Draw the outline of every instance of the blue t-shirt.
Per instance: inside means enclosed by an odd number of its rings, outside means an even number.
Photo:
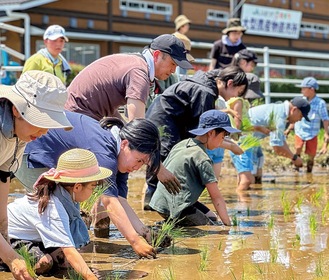
[[[74,127],[70,132],[63,129],[50,129],[47,134],[28,144],[25,150],[25,154],[27,154],[28,168],[52,168],[57,166],[58,159],[62,153],[74,148],[80,148],[89,150],[94,153],[100,166],[110,169],[113,173],[110,177],[106,179],[110,184],[104,194],[115,197],[119,196],[127,198],[128,189],[127,187],[128,173],[122,173],[118,171],[118,157],[120,141],[112,132],[102,128],[96,120],[84,115],[67,111],[66,115],[68,119]]]
[[[289,115],[289,101],[286,101],[282,103],[277,103],[265,104],[261,105],[251,108],[248,112],[250,120],[253,126],[264,126],[268,128],[270,120],[270,116],[273,112],[274,116],[274,120],[275,130],[270,133],[270,146],[283,146],[286,140],[284,133],[287,124],[287,120]],[[264,138],[267,136],[259,132],[255,132],[254,135],[259,138]]]

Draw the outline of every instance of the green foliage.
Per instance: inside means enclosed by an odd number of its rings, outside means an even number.
[[[151,241],[152,247],[157,248],[165,241],[165,239],[169,237],[173,239],[180,237],[182,237],[184,232],[182,228],[180,228],[176,227],[176,224],[180,221],[176,219],[169,219],[163,223],[160,229],[156,231],[152,229],[151,230]]]
[[[312,237],[315,237],[315,235],[317,231],[318,227],[318,223],[316,217],[316,215],[315,214],[311,214],[309,218],[310,228],[310,230]]]
[[[269,229],[273,229],[274,225],[274,218],[273,214],[271,214],[270,219],[268,225]]]
[[[81,71],[85,68],[85,66],[80,64],[74,63],[70,63],[71,71],[71,72],[68,76],[66,80],[66,86],[68,87],[72,81],[79,73]]]
[[[82,275],[78,273],[72,268],[68,268],[67,272],[68,276],[68,279],[71,280],[82,280],[84,279]],[[65,276],[63,279],[67,279]]]
[[[171,135],[169,133],[165,132],[166,128],[166,125],[162,125],[164,126],[159,126],[158,128],[159,134],[161,138],[169,138]]]

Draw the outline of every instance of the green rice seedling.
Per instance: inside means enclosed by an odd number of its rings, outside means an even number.
[[[222,241],[220,241],[218,245],[218,250],[220,251],[222,247]]]
[[[253,126],[248,116],[243,116],[241,121],[241,125],[240,130],[245,132],[249,132],[253,131]]]
[[[318,223],[316,217],[316,215],[315,214],[311,214],[309,218],[310,228],[311,235],[314,237],[317,231],[318,227]]]
[[[204,246],[201,251],[200,254],[200,263],[198,269],[200,271],[205,271],[207,269],[209,262],[209,250],[208,246]]]
[[[296,204],[296,206],[299,212],[301,211],[301,206],[304,200],[304,196],[301,194],[300,196],[299,194]]]
[[[283,211],[284,216],[285,222],[290,214],[291,208],[291,204],[288,198],[287,197],[287,193],[283,189],[281,196],[281,202],[283,210]]]
[[[318,191],[312,194],[310,198],[312,204],[316,206],[319,206],[320,204],[320,200],[323,198],[324,194],[325,191],[323,187],[321,187]]]
[[[239,223],[238,220],[236,212],[232,217],[232,225],[234,226],[238,226]]]
[[[270,219],[268,224],[268,228],[271,229],[273,229],[274,225],[274,218],[273,214],[271,214]]]
[[[269,252],[270,254],[270,262],[272,263],[276,263],[278,258],[278,251],[277,247],[273,248],[270,248]]]
[[[91,196],[86,200],[80,203],[80,210],[85,212],[89,214],[93,206],[96,202],[101,196],[108,187],[108,184],[105,184],[104,182],[104,184],[97,186],[94,190]]]
[[[174,280],[176,279],[173,268],[170,266],[169,268],[162,271],[161,275],[161,279],[166,280]]]
[[[151,243],[154,248],[158,248],[165,240],[165,239],[169,237],[173,239],[184,236],[183,235],[183,229],[181,228],[176,227],[177,222],[180,222],[176,219],[169,219],[162,224],[160,229],[156,231],[152,229],[151,230]]]
[[[329,217],[329,202],[327,202],[325,206],[321,212],[322,223],[323,225],[327,222],[326,221]]]
[[[297,234],[295,236],[295,240],[293,240],[292,245],[294,247],[300,246],[300,239],[301,241],[300,236],[301,235]]]
[[[321,253],[320,255],[319,253],[318,258],[316,262],[316,266],[315,271],[316,277],[322,277],[324,276],[323,265],[323,257]]]
[[[68,276],[68,279],[71,280],[82,280],[84,279],[82,275],[77,272],[72,268],[68,268],[67,272]],[[65,277],[62,279],[66,279]]]
[[[274,111],[272,111],[269,116],[268,125],[269,126],[267,126],[269,130],[274,131],[276,130],[276,113],[275,115]]]
[[[27,270],[30,275],[34,278],[37,278],[37,274],[35,272],[35,266],[37,261],[35,257],[32,253],[28,252],[27,247],[25,246],[23,246],[17,250],[17,253],[22,256],[26,264]]]
[[[239,145],[242,150],[245,151],[252,148],[260,146],[260,139],[250,134],[249,134],[245,136],[244,136],[241,141],[240,145]]]
[[[261,276],[262,274],[263,276],[264,272],[262,268],[259,263],[255,263],[255,267],[257,271]]]

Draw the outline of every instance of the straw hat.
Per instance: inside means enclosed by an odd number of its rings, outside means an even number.
[[[52,170],[54,172],[48,172],[43,176],[47,179],[53,181],[67,183],[83,183],[97,181],[102,180],[106,178],[111,176],[112,171],[106,168],[99,167],[96,157],[90,150],[78,149],[72,149],[62,154],[59,158],[57,168]]]
[[[228,32],[235,31],[240,31],[245,32],[246,30],[246,28],[241,25],[241,22],[239,18],[230,18],[227,23],[227,27],[224,29],[222,31],[223,34],[227,34]]]
[[[190,54],[189,53],[191,50],[191,42],[189,38],[185,35],[178,32],[176,32],[172,34],[183,42],[185,49],[189,52],[186,55],[186,57],[189,62],[193,62],[195,60],[193,56]]]
[[[176,18],[174,22],[175,22],[175,29],[176,31],[180,29],[183,25],[191,23],[191,21],[184,15],[180,15],[177,17]]]
[[[68,130],[72,129],[72,125],[68,120],[64,112],[64,108],[67,98],[66,88],[59,78],[49,73],[36,70],[24,72],[14,86],[0,85],[0,98],[5,98],[11,101],[18,111],[24,120],[36,127],[49,129],[54,128],[64,128]]]

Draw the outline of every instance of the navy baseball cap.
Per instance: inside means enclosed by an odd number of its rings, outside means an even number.
[[[306,120],[306,121],[310,121],[308,117],[308,114],[310,110],[310,106],[309,102],[305,99],[299,96],[298,97],[294,97],[291,101],[292,105],[298,108],[301,112],[303,116]]]
[[[176,37],[173,35],[168,34],[164,34],[154,38],[149,47],[154,50],[159,50],[170,55],[171,57],[178,66],[184,69],[193,69],[193,67],[188,60],[186,56],[188,52],[185,48],[184,43]]]
[[[230,121],[228,114],[225,113],[221,111],[213,109],[205,112],[200,116],[198,128],[188,131],[192,134],[197,135],[203,135],[212,130],[217,128],[221,128],[230,133],[237,133],[241,132],[241,131],[232,127]]]
[[[302,87],[309,88],[315,88],[313,89],[317,90],[319,89],[319,85],[316,79],[312,77],[308,77],[304,78],[301,84],[296,86],[297,87],[299,87],[304,88]]]

